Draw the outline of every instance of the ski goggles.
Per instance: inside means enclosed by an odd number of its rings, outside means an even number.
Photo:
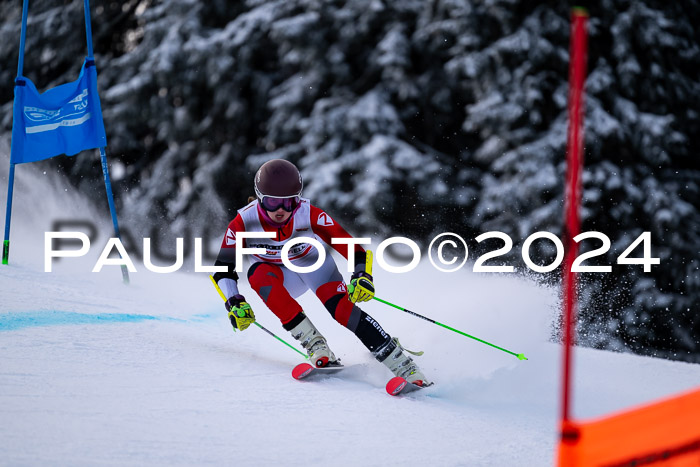
[[[281,208],[287,212],[291,212],[298,206],[300,202],[300,196],[284,197],[279,197],[263,196],[261,200],[261,204],[266,211],[272,212],[276,211]]]

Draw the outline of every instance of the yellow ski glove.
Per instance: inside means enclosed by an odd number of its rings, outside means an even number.
[[[255,322],[255,317],[251,307],[245,300],[245,298],[241,295],[235,295],[227,300],[226,304],[228,311],[229,309],[228,315],[235,332],[236,328],[242,331],[248,328],[251,324]]]
[[[374,297],[375,291],[372,274],[372,262],[373,256],[371,251],[367,250],[365,264],[358,267],[356,265],[356,270],[351,277],[350,283],[348,285],[348,292],[349,300],[354,303],[360,302],[369,301]]]

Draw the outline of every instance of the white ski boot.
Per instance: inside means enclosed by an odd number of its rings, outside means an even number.
[[[402,351],[404,350],[399,343],[398,338],[394,337],[384,348],[376,352],[378,360],[385,355],[387,356],[380,361],[390,369],[395,376],[401,377],[410,383],[423,387],[434,384],[428,380],[414,361]]]
[[[302,347],[305,348],[310,358],[311,363],[317,367],[324,367],[329,364],[340,363],[329,347],[326,340],[315,327],[308,317],[305,317],[304,320],[291,330],[292,336],[301,343]]]

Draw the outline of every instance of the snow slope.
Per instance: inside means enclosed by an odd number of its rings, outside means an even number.
[[[437,385],[404,398],[390,398],[383,389],[390,373],[375,361],[351,333],[334,323],[315,297],[307,293],[300,302],[349,368],[337,377],[318,382],[297,382],[289,375],[300,356],[256,328],[233,334],[221,303],[206,274],[153,274],[140,267],[129,286],[122,285],[118,268],[110,265],[97,275],[90,271],[102,245],[93,246],[89,258],[59,260],[51,273],[43,273],[43,232],[49,216],[86,215],[78,196],[61,190],[27,212],[28,195],[17,196],[10,265],[0,268],[0,464],[9,465],[399,465],[417,462],[439,465],[535,466],[551,464],[555,448],[560,346],[548,342],[557,300],[554,292],[512,275],[445,274],[424,263],[411,273],[399,275],[375,271],[379,296],[529,357],[525,362],[376,302],[364,306],[391,334],[399,336],[406,347],[427,352],[418,362]],[[593,417],[683,390],[700,383],[700,366],[588,349],[576,349],[575,415]],[[246,284],[242,289],[263,325],[287,339],[288,335]]]

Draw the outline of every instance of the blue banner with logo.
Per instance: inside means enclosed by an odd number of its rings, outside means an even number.
[[[106,138],[100,103],[97,91],[97,76],[94,59],[86,58],[77,81],[58,86],[40,94],[33,83],[25,77],[21,76],[16,79],[11,150],[11,163],[15,164],[38,161],[62,154],[73,155],[87,149],[101,148],[106,146]]]

